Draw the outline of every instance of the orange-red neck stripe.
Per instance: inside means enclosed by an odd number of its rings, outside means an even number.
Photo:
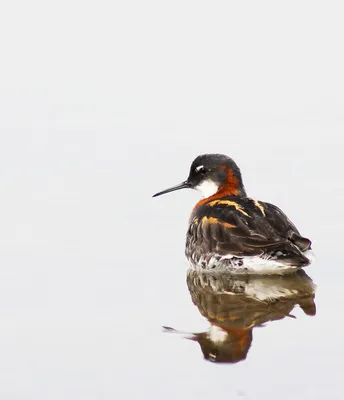
[[[224,167],[220,167],[226,171],[226,180],[224,184],[224,185],[219,186],[218,191],[213,195],[206,198],[202,199],[195,205],[194,209],[195,209],[204,204],[210,201],[222,198],[226,196],[237,196],[239,193],[239,182],[235,175],[234,176],[233,170],[226,166]]]

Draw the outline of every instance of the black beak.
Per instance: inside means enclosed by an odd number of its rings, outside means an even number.
[[[182,182],[182,183],[167,189],[157,193],[152,196],[155,197],[156,197],[167,193],[181,189],[188,188],[192,187],[191,186],[187,181]]]

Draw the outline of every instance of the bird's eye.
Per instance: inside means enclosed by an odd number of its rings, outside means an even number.
[[[203,175],[207,173],[208,171],[204,166],[200,166],[195,169],[195,170],[198,174],[202,174]]]

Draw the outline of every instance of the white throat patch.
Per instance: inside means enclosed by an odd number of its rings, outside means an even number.
[[[205,180],[202,182],[197,186],[194,188],[201,192],[203,197],[208,197],[214,195],[218,190],[218,185],[214,182],[210,180]]]
[[[214,325],[212,325],[209,330],[208,335],[209,339],[213,342],[218,343],[224,342],[228,336],[228,334],[226,331],[219,327]]]

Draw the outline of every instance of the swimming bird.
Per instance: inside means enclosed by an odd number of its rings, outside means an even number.
[[[187,181],[157,193],[153,197],[185,188],[197,189],[202,192],[203,198],[195,205],[190,217],[186,240],[186,247],[185,252],[191,266],[197,268],[224,271],[235,273],[280,273],[289,272],[309,265],[312,258],[311,241],[300,234],[298,230],[282,210],[270,203],[256,200],[247,196],[240,170],[234,160],[224,154],[205,154],[197,157],[192,163]]]

